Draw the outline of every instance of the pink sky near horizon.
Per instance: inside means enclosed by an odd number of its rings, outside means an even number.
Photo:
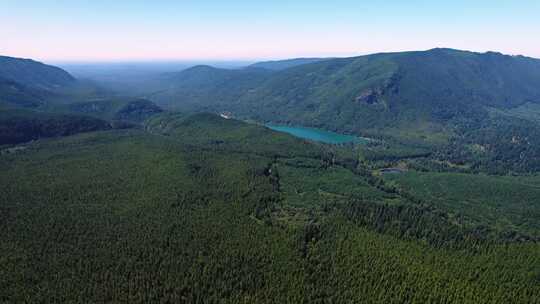
[[[0,4],[0,18],[3,24],[0,28],[0,55],[29,58],[44,61],[137,61],[164,60],[259,60],[301,57],[343,57],[390,51],[423,50],[439,47],[445,47],[482,52],[496,51],[512,55],[522,55],[540,58],[540,23],[534,20],[536,6],[525,16],[526,8],[519,8],[521,16],[506,16],[509,7],[491,12],[492,16],[481,16],[475,19],[472,12],[467,17],[448,14],[437,16],[425,16],[426,12],[419,11],[420,19],[411,15],[415,8],[401,14],[399,8],[380,16],[364,16],[360,13],[343,11],[330,15],[323,10],[307,12],[301,10],[288,12],[286,17],[282,10],[266,14],[254,15],[249,11],[237,11],[245,6],[239,6],[227,14],[202,12],[200,7],[192,7],[192,11],[172,16],[167,15],[165,9],[148,8],[142,4],[135,10],[124,12],[125,7],[113,7],[106,11],[84,9],[69,2],[62,6],[51,7],[43,5],[39,7],[21,7],[6,0],[7,6],[3,14],[1,9],[4,4]],[[181,2],[168,2],[168,8],[184,9]],[[475,15],[484,11],[480,8],[476,8]],[[519,17],[519,22],[508,22]],[[110,4],[101,1],[101,6]],[[42,4],[48,1],[33,2]],[[86,15],[90,11],[94,15]]]

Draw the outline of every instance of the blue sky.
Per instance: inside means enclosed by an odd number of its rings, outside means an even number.
[[[298,0],[294,1],[274,0],[262,1],[232,0],[164,1],[46,0],[0,0],[0,54],[44,60],[105,61],[162,60],[191,60],[195,59],[234,60],[271,59],[318,56],[348,56],[387,51],[418,50],[440,47],[448,47],[478,51],[492,50],[512,54],[522,54],[540,58],[540,0],[477,0],[431,1],[412,0],[406,1]]]

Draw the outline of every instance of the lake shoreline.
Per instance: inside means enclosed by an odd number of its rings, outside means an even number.
[[[364,144],[372,140],[371,139],[358,136],[342,134],[317,128],[309,127],[295,126],[275,124],[270,123],[268,124],[262,124],[266,127],[272,130],[289,134],[294,136],[300,138],[308,140],[330,144],[345,144],[349,143]]]

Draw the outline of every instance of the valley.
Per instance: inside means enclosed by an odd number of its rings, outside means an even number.
[[[87,133],[63,138],[38,141],[15,153],[1,156],[2,248],[7,254],[2,257],[3,300],[20,301],[27,297],[70,302],[79,300],[146,302],[159,298],[190,302],[202,298],[237,302],[247,299],[263,303],[270,293],[273,299],[293,299],[315,301],[330,297],[342,302],[354,297],[371,297],[395,303],[409,299],[425,302],[438,297],[455,298],[457,302],[489,303],[515,300],[532,301],[538,293],[539,244],[517,234],[537,231],[532,221],[527,230],[474,216],[480,206],[435,203],[428,194],[417,193],[406,181],[415,179],[403,175],[403,189],[399,189],[369,174],[345,148],[312,144],[261,127],[224,119],[213,115],[153,117],[148,126],[150,133],[140,130],[113,130]],[[515,214],[509,219],[515,223],[535,215],[529,212],[515,213],[509,204],[505,212]],[[514,190],[534,197],[533,179],[521,181],[529,190]],[[469,185],[468,175],[456,175],[456,179]],[[506,202],[506,192],[491,194]],[[464,192],[461,196],[475,200],[475,194]],[[521,199],[515,199],[515,210],[521,210]],[[528,204],[531,212],[539,206]],[[514,234],[504,232],[519,228]]]
[[[349,58],[320,58],[265,62],[234,69],[197,66],[180,71],[104,86],[90,80],[83,81],[58,68],[12,57],[0,59],[0,251],[0,302],[185,303],[445,303],[535,303],[540,302],[540,125],[536,116],[540,93],[540,61],[532,58],[441,49],[418,52],[387,53]]]

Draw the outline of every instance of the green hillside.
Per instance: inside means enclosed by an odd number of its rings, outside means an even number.
[[[163,112],[163,110],[150,101],[142,99],[126,97],[109,97],[105,98],[94,99],[90,101],[75,102],[67,104],[52,105],[46,109],[46,111],[85,115],[107,120],[141,123],[148,118],[159,113]]]
[[[480,54],[439,48],[426,52],[393,53],[309,62],[290,61],[265,63],[271,66],[230,70],[199,66],[181,72],[163,75],[143,87],[141,97],[122,97],[85,81],[61,81],[63,72],[33,62],[14,60],[47,71],[35,74],[19,65],[16,80],[0,77],[0,232],[0,302],[258,303],[540,303],[540,190],[538,186],[540,167],[539,60],[491,53]],[[363,144],[332,145],[303,140],[262,126],[264,122],[317,127],[372,138]],[[219,111],[250,122],[221,118]]]
[[[14,107],[35,108],[41,106],[45,103],[45,99],[50,96],[50,93],[42,90],[29,88],[14,81],[0,78],[0,104],[7,105]]]
[[[470,219],[476,222],[498,227],[509,232],[536,233],[540,230],[540,224],[537,220],[540,216],[540,203],[538,199],[540,197],[539,176],[525,176],[520,178],[506,176],[502,177],[497,176],[450,173],[418,172],[409,172],[404,174],[386,175],[385,179],[393,181],[404,190],[412,193],[439,207],[465,215]]]
[[[62,105],[98,99],[105,99],[116,95],[116,94],[90,81],[76,79],[67,72],[57,67],[45,64],[28,59],[0,56],[0,105],[18,108],[23,108],[49,112],[58,105]]]
[[[170,109],[191,110],[195,109],[200,110],[211,110],[215,104],[236,102],[243,94],[248,93],[266,80],[272,72],[261,68],[249,68],[233,70],[215,68],[208,66],[196,66],[178,73],[171,73],[164,75],[150,86],[149,92],[145,96],[161,105]]]
[[[264,61],[255,63],[250,65],[249,67],[254,68],[261,68],[271,70],[275,70],[275,71],[287,69],[293,67],[302,65],[321,61],[331,59],[329,58],[297,58],[293,59],[280,60],[270,61]]]
[[[97,86],[91,82],[76,80],[68,73],[59,68],[43,64],[32,60],[0,56],[0,145],[9,144],[15,144],[43,138],[65,136],[85,132],[115,128],[127,128],[142,123],[151,116],[161,113],[163,110],[150,101],[138,98],[119,97],[112,93]]]

